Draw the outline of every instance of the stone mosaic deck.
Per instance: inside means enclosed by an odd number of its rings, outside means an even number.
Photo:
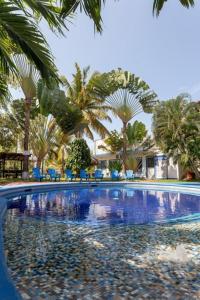
[[[47,224],[41,220],[16,218],[8,212],[4,229],[5,249],[7,257],[7,262],[11,276],[24,300],[34,299],[39,300],[46,299],[50,300],[75,299],[85,300],[100,299],[116,300],[123,299],[168,299],[172,300],[177,299],[183,300],[200,299],[200,222],[176,225],[148,226],[119,226],[91,227],[87,226],[56,223]]]

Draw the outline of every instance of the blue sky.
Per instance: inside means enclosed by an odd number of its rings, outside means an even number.
[[[82,68],[90,64],[92,71],[98,70],[102,72],[111,70],[119,67],[132,72],[139,76],[149,84],[152,89],[157,93],[159,99],[164,100],[183,92],[189,92],[194,100],[200,99],[200,3],[196,2],[196,7],[189,10],[185,9],[180,5],[178,0],[169,0],[158,19],[152,16],[152,4],[153,0],[108,0],[103,12],[103,34],[94,34],[93,22],[83,15],[77,15],[74,19],[72,24],[69,23],[69,32],[66,32],[66,37],[59,37],[50,32],[47,26],[42,23],[41,28],[47,39],[54,55],[56,64],[60,73],[70,78],[74,70],[74,63],[78,62]],[[151,125],[151,115],[141,114],[137,118],[145,123],[150,130]],[[120,129],[121,125],[120,121],[116,119],[113,124],[109,125],[109,129]]]

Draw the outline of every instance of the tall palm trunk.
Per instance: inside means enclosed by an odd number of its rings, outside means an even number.
[[[127,133],[126,135],[127,127],[127,122],[123,122],[123,127],[122,131],[123,139],[122,156],[123,170],[124,173],[126,171],[126,167],[127,153]]]
[[[23,168],[23,172],[22,176],[25,180],[26,179],[29,177],[29,141],[30,123],[30,114],[32,99],[30,98],[25,98],[25,116],[24,139],[24,155]]]

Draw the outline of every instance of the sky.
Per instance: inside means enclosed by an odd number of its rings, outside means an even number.
[[[199,32],[200,26],[200,3],[196,0],[196,6],[188,10],[184,8],[180,5],[178,0],[169,0],[158,18],[152,16],[152,6],[153,0],[107,0],[103,13],[103,34],[94,33],[94,27],[92,21],[83,14],[78,14],[68,25],[69,29],[64,37],[53,34],[44,23],[40,24],[41,29],[45,36],[51,48],[53,54],[55,58],[55,62],[60,73],[70,79],[71,75],[74,71],[74,63],[76,62],[82,67],[90,65],[92,72],[97,70],[101,72],[109,71],[118,67],[131,72],[142,78],[157,94],[159,100],[166,100],[184,92],[190,93],[194,100],[200,99],[200,36]],[[151,115],[142,113],[135,118],[145,123],[150,132],[151,127]],[[112,124],[105,123],[110,130],[116,129],[120,130],[121,126],[120,120],[114,119]],[[19,92],[15,91],[14,96],[19,96]]]

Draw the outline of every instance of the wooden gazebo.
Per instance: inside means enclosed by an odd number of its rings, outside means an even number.
[[[22,176],[23,166],[24,155],[21,153],[10,153],[0,152],[0,177],[13,177],[15,178],[20,177]]]

